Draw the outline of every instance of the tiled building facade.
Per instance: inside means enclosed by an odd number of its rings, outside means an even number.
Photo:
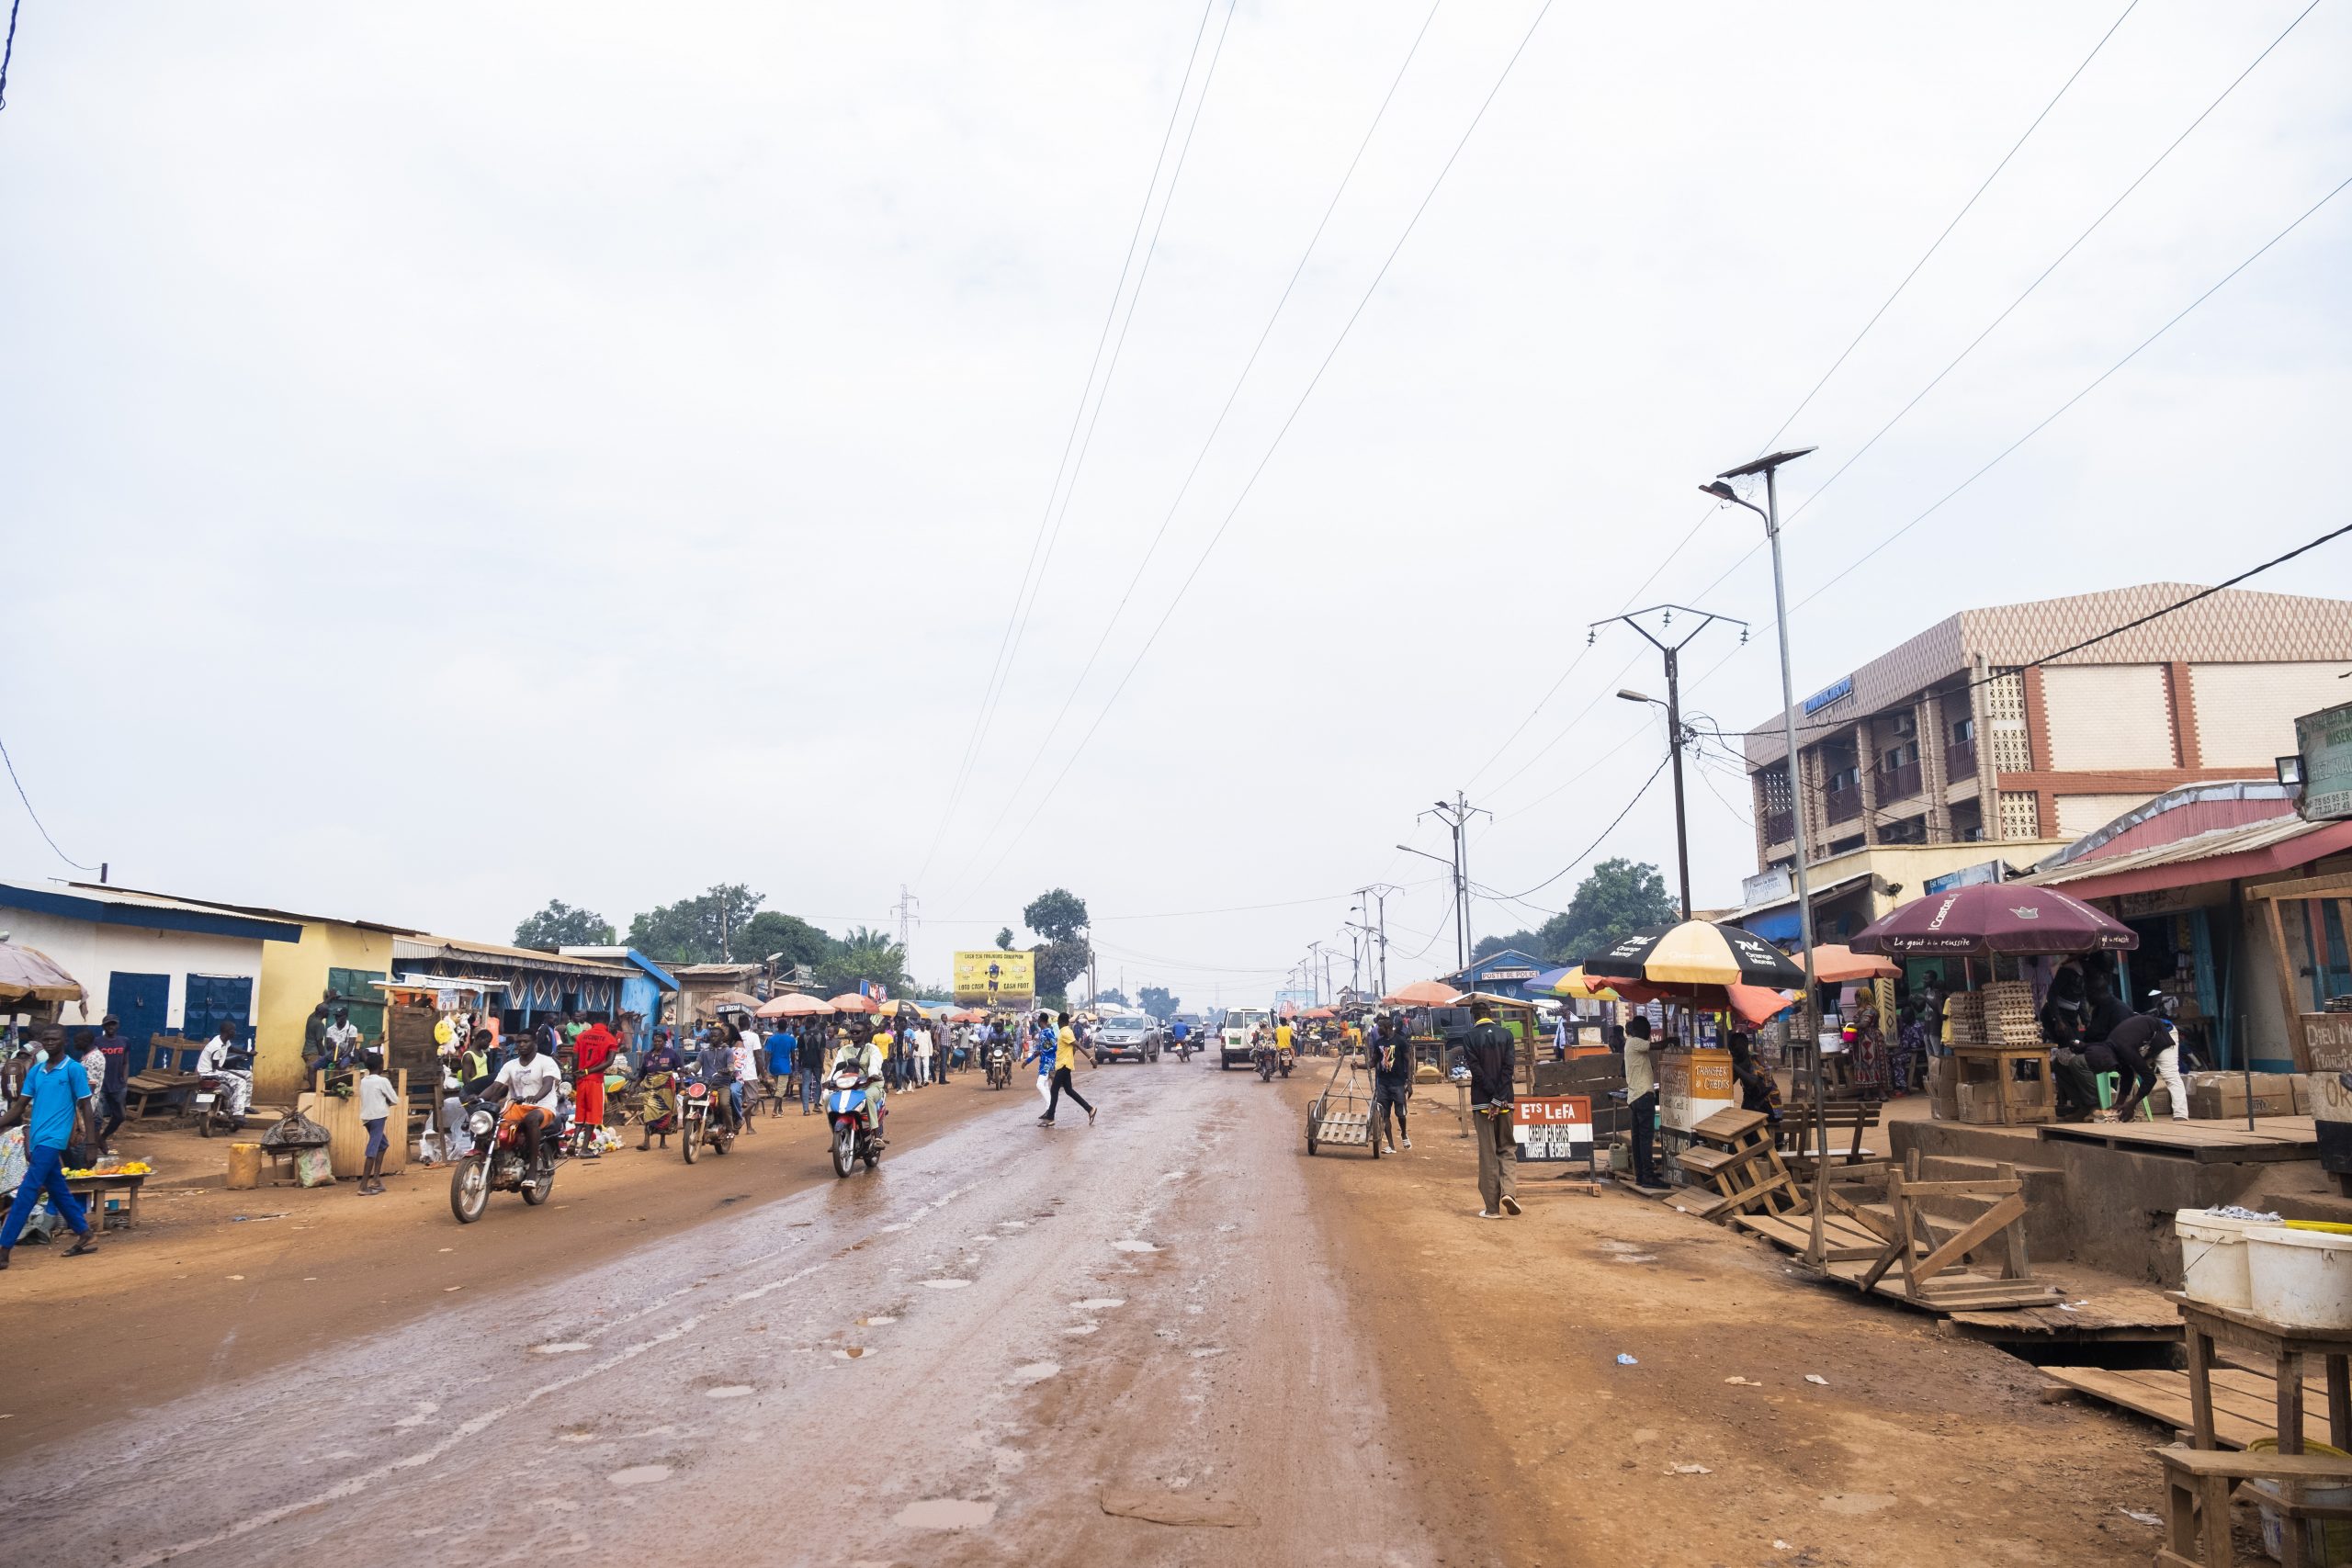
[[[1794,810],[1804,809],[1814,860],[1884,845],[2073,840],[2159,794],[2187,783],[2272,776],[2276,758],[2294,750],[2293,719],[2352,694],[2352,602],[2229,589],[2055,660],[2019,667],[2175,604],[2199,591],[2194,585],[2157,583],[1956,614],[1800,703],[1798,790],[1791,792],[1780,715],[1765,720],[1743,738],[1754,795],[1759,870],[1792,863]]]

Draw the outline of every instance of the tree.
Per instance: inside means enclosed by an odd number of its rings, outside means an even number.
[[[1031,931],[1050,942],[1073,939],[1090,922],[1085,901],[1057,886],[1036,897],[1023,911],[1024,922]]]
[[[885,933],[856,926],[816,967],[817,981],[820,989],[836,994],[854,991],[861,981],[879,984],[895,995],[906,995],[905,950]]]
[[[1092,1002],[1108,1004],[1121,1007],[1132,1005],[1124,991],[1114,987],[1099,993],[1091,998]]]
[[[1474,962],[1506,949],[1513,949],[1537,956],[1544,956],[1541,937],[1534,931],[1523,930],[1506,935],[1490,935],[1479,938],[1474,945],[1472,955]]]
[[[1164,987],[1139,987],[1139,1005],[1152,1017],[1164,1020],[1172,1018],[1179,1009],[1180,999]]]
[[[797,918],[775,910],[762,910],[745,922],[732,936],[732,947],[741,962],[764,961],[775,954],[780,966],[817,965],[841,950],[842,944],[827,932]]]
[[[600,915],[551,899],[545,908],[525,919],[515,930],[515,946],[552,952],[564,945],[612,945],[616,939],[615,928]]]
[[[742,885],[718,885],[702,895],[635,916],[629,932],[628,944],[664,964],[688,964],[735,961],[733,954],[749,951],[733,943],[764,899]],[[763,957],[771,947],[751,956]]]
[[[1600,863],[1579,884],[1566,911],[1547,921],[1537,935],[1542,954],[1559,964],[1577,964],[1638,930],[1671,922],[1679,916],[1679,905],[1667,890],[1657,865],[1620,858]]]
[[[1035,944],[1031,950],[1035,957],[1035,981],[1040,1000],[1062,998],[1065,995],[1069,982],[1086,971],[1091,954],[1088,946],[1083,941],[1073,938]]]
[[[1010,952],[1014,948],[1014,932],[1009,926],[1001,928],[995,937],[995,945],[999,950]]]

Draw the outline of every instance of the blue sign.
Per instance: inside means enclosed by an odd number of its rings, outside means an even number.
[[[1853,677],[1849,674],[1804,700],[1802,705],[1805,715],[1810,716],[1824,707],[1853,694]]]

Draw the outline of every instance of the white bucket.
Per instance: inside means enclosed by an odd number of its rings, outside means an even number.
[[[2330,1329],[2352,1327],[2352,1235],[2275,1226],[2255,1226],[2245,1233],[2252,1313],[2284,1325]]]
[[[2216,1215],[2204,1209],[2183,1209],[2176,1213],[2176,1230],[2181,1243],[2185,1291],[2190,1299],[2205,1304],[2245,1310],[2253,1310],[2246,1234],[2253,1226],[2249,1222]]]

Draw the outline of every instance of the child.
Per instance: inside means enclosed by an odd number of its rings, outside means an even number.
[[[369,1134],[358,1192],[362,1196],[381,1194],[385,1190],[380,1178],[382,1162],[390,1144],[385,1131],[388,1120],[398,1108],[398,1096],[391,1080],[383,1073],[381,1054],[371,1049],[366,1055],[356,1091],[363,1122]]]

